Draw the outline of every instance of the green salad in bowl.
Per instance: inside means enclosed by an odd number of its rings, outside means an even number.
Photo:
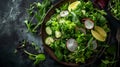
[[[105,45],[106,45],[106,42],[105,42],[107,38],[107,32],[109,32],[109,28],[108,28],[106,23],[107,23],[106,19],[101,15],[101,11],[94,9],[94,8],[91,1],[88,1],[86,2],[82,0],[75,0],[71,2],[70,0],[63,0],[54,7],[48,11],[48,12],[44,20],[42,27],[42,35],[43,41],[46,47],[48,47],[51,49],[46,49],[47,52],[51,52],[54,54],[48,53],[52,56],[54,55],[54,57],[53,58],[59,62],[64,64],[63,62],[65,62],[65,64],[70,63],[76,63],[74,64],[84,63],[82,64],[87,63],[87,61],[88,59],[91,63],[90,59],[93,58],[95,58],[99,52],[100,49]]]

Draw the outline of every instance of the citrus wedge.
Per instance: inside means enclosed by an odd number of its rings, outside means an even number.
[[[105,41],[107,36],[107,34],[104,29],[98,26],[95,26],[93,31],[92,29],[91,32],[93,36],[94,37],[98,40],[101,41]]]
[[[72,3],[68,6],[68,9],[69,11],[74,10],[78,7],[77,6],[82,2],[78,1],[76,1]]]

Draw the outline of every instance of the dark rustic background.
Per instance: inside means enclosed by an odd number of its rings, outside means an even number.
[[[32,34],[27,32],[26,33],[27,29],[25,25],[24,21],[28,16],[26,10],[28,7],[29,9],[30,4],[36,1],[38,1],[42,2],[42,0],[0,0],[0,67],[35,67],[32,63],[32,61],[28,59],[24,58],[20,55],[19,54],[15,54],[14,51],[18,45],[18,43],[24,39],[25,39],[31,42],[32,41],[39,45],[40,46],[42,45],[41,38],[41,37],[36,35],[32,35]],[[53,60],[46,54],[46,58],[47,58],[44,62],[40,63],[37,67],[63,67],[63,66],[57,63]],[[57,0],[53,1],[54,0],[49,0],[52,1],[52,5],[53,4],[57,2]]]
[[[42,2],[42,0],[0,0],[0,67],[35,67],[33,64],[32,65],[32,61],[26,58],[24,58],[20,55],[19,54],[15,54],[14,51],[18,45],[18,43],[24,39],[30,42],[34,41],[37,45],[41,46],[42,44],[41,37],[36,35],[32,35],[32,34],[27,32],[26,33],[27,29],[25,25],[24,21],[28,16],[26,10],[26,9],[30,7],[29,6],[30,4],[36,1],[38,1]],[[64,66],[59,64],[53,60],[45,53],[46,55],[46,60],[43,62],[42,62],[37,66],[36,67],[64,67]],[[53,2],[51,3],[54,4],[59,1],[61,0],[49,0]],[[88,67],[97,67],[95,66],[97,65],[93,64]],[[82,67],[86,67],[84,66],[79,66]],[[42,48],[42,52],[44,52],[43,50]]]

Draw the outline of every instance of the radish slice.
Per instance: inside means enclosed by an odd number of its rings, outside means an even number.
[[[68,16],[69,12],[67,10],[65,11],[60,12],[60,16],[63,17],[64,17]]]
[[[66,45],[68,50],[72,52],[74,52],[78,46],[78,44],[75,39],[71,39],[73,38],[67,40],[67,44]]]
[[[84,24],[87,29],[92,29],[94,27],[94,23],[91,19],[87,18],[86,18],[84,19],[83,20]]]
[[[93,40],[92,42],[92,46],[94,50],[96,49],[98,45],[97,44],[96,40]]]

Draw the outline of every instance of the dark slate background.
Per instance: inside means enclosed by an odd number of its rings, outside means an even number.
[[[26,32],[27,30],[26,26],[25,25],[24,20],[27,19],[28,16],[26,10],[29,6],[29,5],[35,1],[39,1],[42,2],[42,0],[0,0],[0,67],[35,67],[33,64],[32,65],[32,61],[26,58],[24,58],[20,55],[19,54],[15,54],[14,51],[18,45],[18,43],[24,39],[30,42],[34,41],[37,45],[41,46],[42,44],[41,37],[37,35],[33,35],[30,33]],[[46,52],[45,55],[46,53],[46,60],[38,65],[39,66],[35,66],[38,67],[63,67],[65,66],[61,65],[60,64],[56,62],[48,56]],[[51,3],[54,4],[59,1],[61,0],[49,0],[53,2]],[[93,65],[89,65],[92,67],[96,67],[95,64]],[[43,50],[40,52],[44,52]],[[79,67],[83,67],[85,66],[81,66]]]
[[[24,21],[28,16],[26,12],[26,10],[29,6],[31,2],[32,3],[35,1],[40,1],[40,2],[43,0],[0,0],[0,67],[35,67],[34,65],[33,65],[31,60],[23,58],[22,56],[14,53],[14,51],[18,45],[18,43],[24,39],[28,40],[29,42],[33,41],[34,42],[38,45],[41,46],[42,44],[41,37],[36,35],[32,35],[31,33],[26,32],[27,30],[26,25],[25,27]],[[48,58],[43,62],[39,64],[41,65],[35,66],[38,67],[63,67],[63,66],[57,63],[53,60],[46,54],[46,58]],[[53,3],[53,0],[50,0],[53,4],[57,2],[57,0],[55,0]]]

